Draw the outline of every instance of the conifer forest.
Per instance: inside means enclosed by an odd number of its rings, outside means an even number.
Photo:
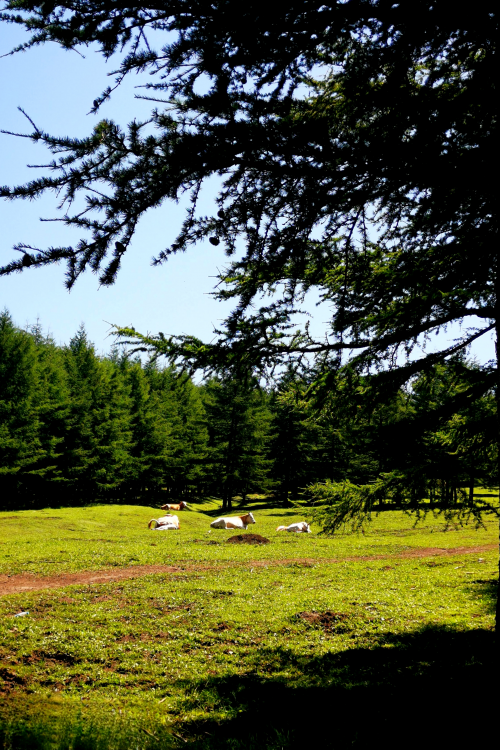
[[[338,487],[368,486],[373,491],[372,506],[413,504],[423,495],[441,509],[478,508],[480,500],[473,497],[475,485],[495,485],[495,397],[489,392],[450,415],[446,404],[475,382],[478,367],[459,356],[416,378],[367,415],[352,413],[358,409],[336,392],[319,406],[311,400],[310,389],[315,373],[286,371],[269,387],[255,377],[244,378],[222,372],[197,383],[181,370],[151,358],[147,361],[116,347],[107,355],[98,355],[82,324],[69,343],[60,347],[37,325],[25,330],[17,327],[6,310],[0,316],[0,465],[3,509],[70,506],[95,502],[156,503],[163,499],[218,497],[229,510],[233,496],[264,492],[280,507],[299,497],[315,502]],[[402,478],[410,489],[403,494],[400,489]],[[430,411],[434,416],[431,424],[424,424]],[[435,416],[441,410],[443,417],[437,422]]]

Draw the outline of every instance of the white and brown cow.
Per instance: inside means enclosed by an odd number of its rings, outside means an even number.
[[[165,504],[161,506],[162,511],[163,510],[169,510],[176,511],[178,512],[183,510],[188,507],[188,506],[187,502],[183,501],[182,501],[178,504]]]
[[[299,533],[311,533],[310,527],[308,523],[304,521],[298,522],[293,523],[288,526],[281,526],[277,527],[276,531],[285,531]]]
[[[241,516],[220,517],[213,521],[210,525],[212,528],[227,529],[246,529],[248,525],[257,523],[256,522],[251,512]]]
[[[160,531],[165,530],[178,530],[180,527],[180,523],[177,515],[168,514],[167,515],[157,519],[152,519],[149,523],[147,528]]]

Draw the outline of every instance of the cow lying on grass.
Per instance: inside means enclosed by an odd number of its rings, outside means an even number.
[[[288,526],[281,526],[277,527],[276,531],[285,531],[299,533],[312,533],[308,523],[304,521],[301,522],[297,522],[293,523]]]
[[[165,516],[158,519],[153,519],[149,522],[148,527],[149,529],[158,530],[178,530],[180,527],[180,523],[178,517],[174,515],[169,514]]]
[[[220,517],[213,521],[210,525],[212,528],[229,529],[242,529],[246,530],[248,525],[256,523],[252,513],[248,513],[242,516]]]
[[[178,504],[165,504],[161,506],[162,511],[163,510],[182,511],[183,509],[188,507],[187,503],[188,502],[182,501]]]

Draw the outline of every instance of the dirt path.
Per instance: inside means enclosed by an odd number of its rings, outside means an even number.
[[[154,565],[141,565],[122,568],[109,568],[98,571],[85,571],[40,577],[31,574],[7,575],[0,575],[0,596],[25,592],[83,584],[106,583],[153,574],[177,573],[192,570],[211,570],[223,567],[241,567],[254,568],[296,564],[306,566],[341,563],[347,561],[373,561],[378,560],[478,554],[497,549],[496,543],[474,547],[438,548],[415,548],[398,553],[363,556],[352,556],[341,558],[295,558],[275,560],[268,559],[249,561],[237,563],[233,561],[220,564],[195,564],[187,563],[176,566]]]

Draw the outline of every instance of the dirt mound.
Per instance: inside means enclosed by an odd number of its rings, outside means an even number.
[[[226,540],[230,543],[262,544],[266,544],[270,542],[270,540],[258,534],[252,533],[247,533],[233,536]]]
[[[317,627],[322,627],[326,631],[334,631],[338,630],[338,625],[344,620],[348,618],[348,614],[330,611],[320,612],[309,612],[305,611],[297,614],[297,618],[306,621],[310,626]]]

